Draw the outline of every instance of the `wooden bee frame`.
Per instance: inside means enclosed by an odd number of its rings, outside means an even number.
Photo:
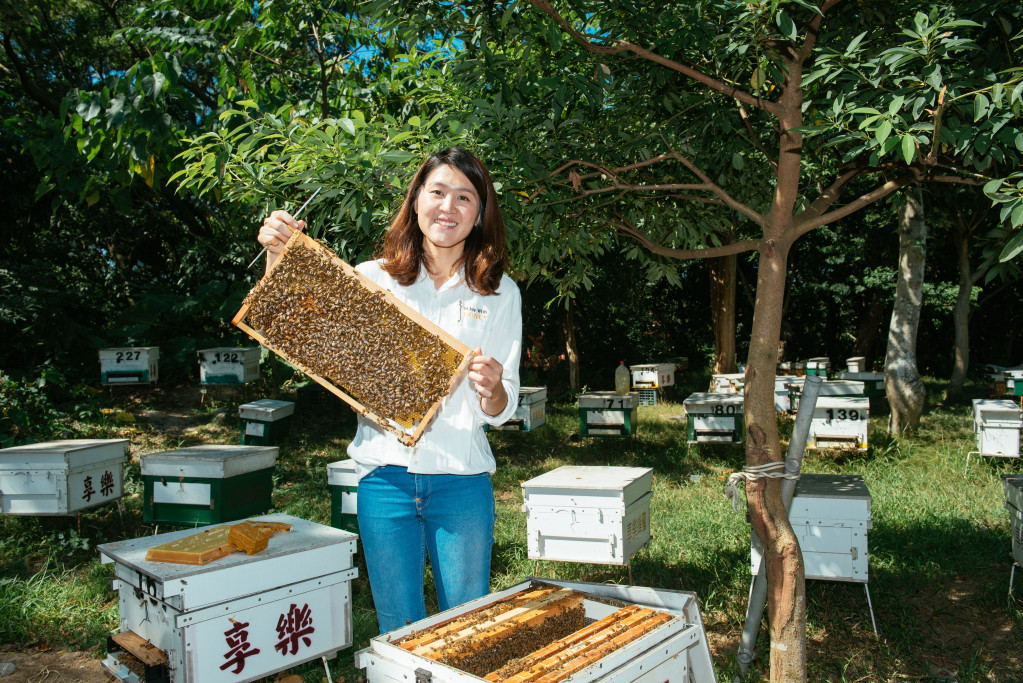
[[[409,447],[415,444],[431,421],[442,401],[468,366],[473,354],[470,348],[357,271],[328,248],[301,232],[296,231],[283,249],[280,257],[251,291],[232,322],[254,339],[296,367]],[[364,348],[371,349],[377,360],[365,359],[358,367],[366,373],[358,375],[373,385],[358,391],[337,386],[337,379],[312,369],[322,363],[305,344],[288,344],[268,330],[255,329],[250,319],[253,306],[258,306],[262,297],[278,296],[275,276],[310,256],[302,251],[307,249],[315,256],[317,265],[333,269],[331,276],[345,283],[344,296],[357,307],[372,306],[379,310],[382,302],[391,316],[391,308],[399,314],[391,320],[401,327],[402,343],[388,347],[372,324],[348,324],[344,334],[359,336]],[[305,328],[322,321],[324,311],[336,310],[339,292],[316,291],[316,282],[309,281],[305,289],[289,290],[297,310],[301,308]],[[420,395],[417,405],[409,407],[407,401],[401,411],[385,398],[395,393],[391,383],[396,379],[419,386],[429,384],[434,388],[428,399]],[[386,361],[405,360],[403,373],[392,373],[390,378],[373,376],[374,365],[381,362],[381,353],[394,355]],[[432,355],[424,355],[416,344],[427,345],[440,351]],[[301,336],[309,330],[291,330]]]

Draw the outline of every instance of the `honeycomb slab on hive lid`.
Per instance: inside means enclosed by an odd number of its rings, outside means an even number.
[[[322,244],[300,232],[295,232],[270,270],[250,292],[232,323],[408,445],[415,444],[443,401],[471,360],[473,350],[357,271]]]

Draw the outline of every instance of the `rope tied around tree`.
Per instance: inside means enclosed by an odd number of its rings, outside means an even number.
[[[737,515],[742,511],[738,486],[740,481],[749,481],[761,478],[783,478],[795,480],[799,479],[799,472],[790,472],[786,470],[785,461],[774,461],[761,465],[745,466],[742,471],[734,472],[730,475],[725,486],[725,497],[730,499],[733,510]]]

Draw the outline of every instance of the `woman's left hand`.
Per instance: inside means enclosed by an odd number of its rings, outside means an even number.
[[[507,404],[507,393],[501,380],[503,375],[503,365],[492,357],[482,355],[482,348],[476,348],[469,366],[468,378],[473,382],[474,389],[481,396],[481,404],[485,413],[492,415],[498,415]]]

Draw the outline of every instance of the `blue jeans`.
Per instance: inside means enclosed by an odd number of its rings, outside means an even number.
[[[495,514],[493,490],[489,475],[436,475],[410,474],[404,467],[387,466],[376,468],[360,480],[358,487],[357,512],[361,540],[380,631],[386,633],[426,617],[424,580],[427,551],[431,562],[439,607],[443,611],[488,594]]]

